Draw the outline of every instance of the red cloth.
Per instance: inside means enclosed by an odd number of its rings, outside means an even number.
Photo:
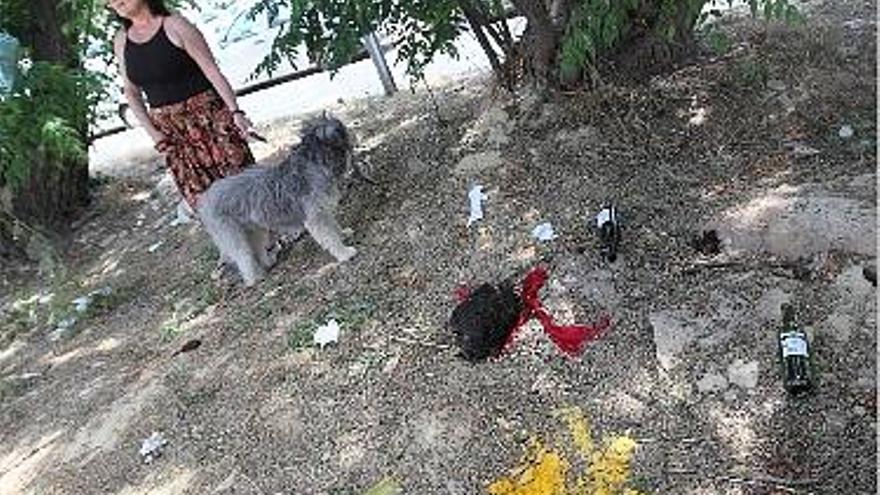
[[[533,317],[537,318],[542,325],[545,331],[560,350],[571,356],[579,355],[583,350],[585,344],[598,338],[610,325],[610,318],[604,314],[595,326],[581,325],[559,325],[555,324],[552,317],[543,306],[538,296],[539,291],[547,281],[548,275],[546,269],[539,266],[528,273],[523,282],[521,295],[524,307],[516,323],[510,331],[505,349],[511,344],[518,329]]]

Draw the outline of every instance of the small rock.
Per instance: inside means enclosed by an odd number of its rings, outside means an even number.
[[[769,79],[766,84],[768,88],[774,91],[781,92],[787,90],[787,85],[783,82],[777,79]]]
[[[702,231],[700,235],[695,235],[691,242],[692,246],[700,253],[707,256],[713,256],[718,254],[721,252],[722,242],[716,230],[712,229]]]
[[[665,311],[649,314],[649,321],[653,334],[657,360],[661,369],[668,372],[679,363],[681,354],[689,345],[695,341],[700,332],[701,322],[689,313]]]
[[[706,373],[696,384],[697,390],[702,393],[710,393],[725,390],[728,386],[728,380],[722,375],[718,374]]]
[[[855,416],[862,417],[866,415],[868,410],[864,407],[860,405],[857,405],[853,407],[852,411]]]
[[[849,340],[856,325],[856,323],[850,315],[839,312],[835,312],[826,319],[823,326],[837,341],[845,342]]]
[[[877,269],[875,264],[864,266],[863,271],[863,275],[875,288],[877,285]]]
[[[838,133],[839,137],[843,139],[848,139],[854,136],[854,129],[849,125],[844,125],[840,127]]]
[[[473,174],[477,174],[500,167],[503,163],[500,151],[489,151],[485,152],[471,154],[462,158],[455,168],[455,173],[463,175]]]
[[[817,149],[799,142],[792,142],[787,144],[787,148],[791,154],[797,157],[808,157],[816,155],[821,152]]]
[[[728,366],[728,378],[731,384],[737,385],[741,388],[748,390],[754,389],[757,385],[759,374],[759,366],[757,361],[744,362],[741,360],[737,360]]]
[[[755,308],[759,321],[763,323],[770,322],[780,322],[782,316],[780,308],[783,303],[788,303],[791,299],[791,295],[779,288],[773,288],[762,294],[756,304]]]

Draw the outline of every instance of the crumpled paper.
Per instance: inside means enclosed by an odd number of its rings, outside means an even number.
[[[489,197],[483,193],[483,186],[479,185],[474,185],[469,191],[468,195],[470,206],[470,213],[467,224],[468,228],[475,222],[483,218],[482,202]]]
[[[314,334],[313,339],[314,343],[321,348],[324,348],[327,344],[339,342],[340,328],[338,322],[334,319],[330,319],[327,323],[318,327]]]
[[[550,222],[546,222],[538,225],[534,228],[532,234],[537,240],[542,241],[550,241],[556,238],[557,236],[554,231],[552,224]]]
[[[149,464],[154,460],[162,455],[161,448],[167,444],[167,440],[165,440],[161,433],[154,431],[150,436],[142,441],[142,445],[139,452],[144,459],[144,462]]]

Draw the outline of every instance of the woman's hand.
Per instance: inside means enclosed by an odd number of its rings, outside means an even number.
[[[254,132],[253,124],[244,112],[239,110],[233,111],[233,120],[242,137],[246,139]]]
[[[167,153],[171,147],[171,142],[167,139],[165,135],[158,131],[149,132],[150,136],[153,141],[155,150],[163,155]]]

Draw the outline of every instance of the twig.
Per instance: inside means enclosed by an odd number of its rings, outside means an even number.
[[[782,276],[790,276],[796,279],[803,278],[804,274],[799,272],[806,270],[806,267],[800,266],[796,262],[776,261],[761,261],[755,262],[730,260],[731,261],[719,261],[695,263],[680,270],[680,274],[691,275],[704,270],[736,268],[749,270],[766,269],[774,271],[774,274]],[[789,270],[795,272],[792,274],[782,273],[780,270]]]
[[[431,342],[392,335],[388,337],[391,338],[390,339],[400,343],[412,345],[418,345],[427,347],[431,347],[440,350],[447,350],[451,348],[451,346],[443,344],[439,344]]]
[[[801,490],[794,487],[814,484],[816,479],[794,480],[789,480],[768,476],[756,476],[751,478],[747,478],[732,476],[723,476],[715,479],[722,481],[733,483],[743,484],[752,486],[761,484],[771,486],[776,489],[788,492],[794,494],[811,494],[814,492]]]
[[[250,477],[244,472],[242,470],[241,474],[257,491],[260,495],[265,495],[265,493],[257,483]]]
[[[769,485],[776,489],[790,493],[800,495],[811,495],[815,492],[805,490],[797,488],[815,484],[817,480],[813,478],[802,479],[798,480],[790,480],[767,475],[756,475],[749,478],[739,476],[723,475],[710,478],[716,481],[747,485],[753,486],[758,485]],[[682,468],[672,468],[664,470],[664,474],[673,475],[696,475],[700,473],[697,469]]]

